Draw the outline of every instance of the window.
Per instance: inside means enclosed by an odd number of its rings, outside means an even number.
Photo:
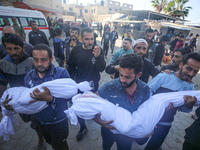
[[[119,4],[120,3],[116,3],[114,4],[118,6]]]
[[[93,9],[92,8],[91,13],[93,13]]]
[[[20,17],[19,19],[22,26],[23,27],[28,27],[29,26],[27,21],[26,18],[24,18]]]
[[[113,11],[111,10],[113,9],[109,8],[110,11]]]
[[[73,11],[73,8],[71,7],[69,7],[69,11]]]
[[[129,8],[132,8],[132,6],[129,6]]]
[[[88,9],[85,9],[85,13],[88,13]]]
[[[115,11],[118,11],[118,9],[115,9]]]
[[[38,26],[38,27],[43,26],[47,26],[45,20],[42,18],[28,18],[29,24],[31,20],[37,21],[36,22]]]

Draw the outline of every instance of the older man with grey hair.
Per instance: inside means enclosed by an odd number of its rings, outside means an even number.
[[[140,76],[140,80],[142,80],[142,81],[147,83],[149,79],[149,76],[155,77],[159,72],[159,70],[155,68],[151,61],[146,58],[145,58],[147,51],[148,44],[146,40],[141,38],[139,39],[138,39],[134,42],[133,49],[134,53],[135,53],[142,57],[144,62],[144,64],[141,77]],[[106,73],[110,74],[114,74],[115,78],[119,77],[119,73],[118,72],[119,68],[119,64],[120,56],[118,59],[106,67]]]

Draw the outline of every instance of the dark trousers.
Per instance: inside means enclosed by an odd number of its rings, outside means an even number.
[[[85,120],[79,117],[78,116],[78,121],[80,125],[80,130],[82,133],[83,129],[87,128],[85,124]]]
[[[115,45],[116,40],[115,42],[114,40],[111,44],[111,53],[113,53]]]
[[[182,150],[200,150],[199,144],[200,146],[200,144],[195,143],[193,144],[190,143],[186,141],[184,141]]]
[[[109,46],[109,44],[104,44],[103,46],[103,50],[106,57],[108,52]]]
[[[154,133],[151,137],[151,138],[147,144],[147,147],[146,145],[145,150],[158,150],[161,146],[165,139],[171,127],[172,126],[166,126],[158,124],[157,123],[157,127],[154,131]]]
[[[118,134],[114,134],[108,129],[103,127],[101,128],[101,132],[103,143],[103,150],[110,150],[110,149],[114,143],[115,141],[117,145],[117,149],[120,150],[131,150],[132,142],[133,139],[123,135]]]
[[[65,120],[55,124],[50,124],[44,125],[40,123],[39,124],[40,127],[42,131],[42,134],[46,142],[51,145],[54,150],[66,150],[70,149],[68,147],[67,141],[68,133],[68,119],[66,118]]]

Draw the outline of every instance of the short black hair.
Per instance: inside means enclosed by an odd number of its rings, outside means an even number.
[[[167,35],[163,35],[161,38],[161,41],[169,41],[169,37]]]
[[[56,28],[55,30],[55,34],[58,36],[62,34],[62,29],[60,28]]]
[[[153,33],[154,32],[152,28],[148,28],[147,30],[146,28],[146,34],[148,32],[149,33]]]
[[[81,32],[81,36],[83,39],[83,35],[85,32],[92,33],[93,33],[92,29],[88,27],[84,27]]]
[[[127,34],[129,32],[131,32],[131,30],[127,30]]]
[[[185,48],[178,48],[173,51],[176,52],[180,52],[183,56],[184,59],[188,53],[189,54],[191,51],[188,47],[183,47]]]
[[[76,31],[79,33],[80,31],[81,30],[77,27],[72,27],[71,30]]]
[[[51,58],[52,58],[52,51],[48,45],[41,43],[37,44],[36,44],[33,49],[33,51],[36,50],[46,50],[48,53],[48,57]]]
[[[180,36],[180,34],[175,34],[175,36]]]
[[[199,62],[200,62],[200,54],[198,53],[192,52],[188,54],[187,54],[185,58],[182,60],[183,64],[183,65],[187,64],[187,63],[189,59],[193,59]]]
[[[6,47],[5,44],[5,43],[9,43],[13,44],[18,45],[22,48],[23,48],[24,44],[23,40],[18,36],[16,34],[10,33],[5,33],[2,37],[2,43],[4,47]]]
[[[199,34],[197,34],[195,35],[199,37]]]
[[[157,28],[156,30],[155,28],[154,32],[158,32]]]
[[[193,34],[194,33],[189,34],[192,36]]]
[[[125,37],[124,40],[126,40],[130,42],[131,43],[132,43],[132,39],[127,37]]]
[[[184,38],[184,35],[180,35],[180,38]]]
[[[30,20],[30,25],[31,27],[32,23],[36,23],[36,21],[34,20]]]
[[[127,54],[126,54],[120,57],[119,62],[119,66],[122,68],[126,68],[130,70],[134,69],[135,74],[137,74],[142,71],[143,65],[144,63],[141,57],[138,55],[134,53],[129,53]]]

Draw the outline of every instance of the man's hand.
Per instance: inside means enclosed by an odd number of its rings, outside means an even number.
[[[119,65],[117,65],[113,68],[118,71],[119,71]]]
[[[111,130],[116,129],[116,128],[110,125],[109,124],[113,122],[113,120],[107,121],[105,121],[100,118],[101,114],[102,113],[97,113],[99,114],[96,114],[95,118],[93,120],[100,125]]]
[[[37,101],[45,101],[49,102],[53,101],[53,97],[54,96],[50,95],[50,92],[48,88],[46,87],[42,87],[44,90],[44,92],[40,92],[37,87],[33,92],[33,93],[34,94],[30,93],[31,98],[35,99],[29,102],[30,103]]]
[[[100,47],[96,46],[95,46],[93,50],[93,53],[95,57],[99,57],[101,52],[101,51]]]
[[[12,98],[8,99],[9,95],[7,95],[5,101],[3,103],[4,106],[7,110],[14,111],[14,109],[11,104],[7,104],[12,100]]]
[[[174,107],[173,103],[169,103],[168,107],[164,110],[167,111],[168,111],[172,109],[173,107],[174,109]]]
[[[197,102],[197,99],[194,95],[194,97],[187,95],[186,95],[183,97],[185,102],[184,105],[189,109],[191,109],[196,102]]]

